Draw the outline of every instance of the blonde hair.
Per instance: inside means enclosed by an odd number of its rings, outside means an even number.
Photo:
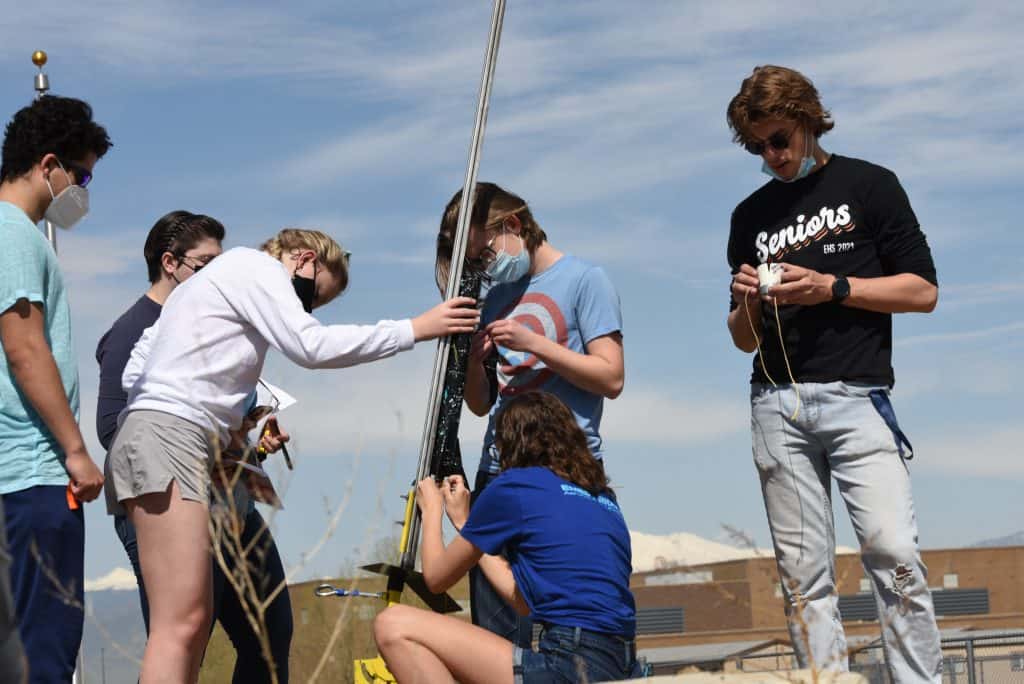
[[[263,243],[259,248],[278,260],[284,252],[290,253],[297,250],[310,250],[314,252],[319,262],[338,278],[341,292],[347,288],[349,277],[349,252],[345,251],[332,237],[320,231],[294,228],[284,228],[276,235]]]

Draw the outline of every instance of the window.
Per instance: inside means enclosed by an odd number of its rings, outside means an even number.
[[[637,635],[680,633],[685,631],[684,607],[669,607],[667,608],[645,608],[636,610],[636,631]]]
[[[948,589],[955,589],[959,587],[958,574],[954,573],[949,574],[945,574],[943,577],[943,588]]]

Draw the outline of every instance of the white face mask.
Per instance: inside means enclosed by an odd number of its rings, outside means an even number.
[[[73,183],[70,176],[61,164],[61,169],[67,177],[69,185],[56,196],[48,179],[46,181],[49,190],[53,199],[44,214],[46,220],[63,229],[69,229],[86,216],[89,210],[89,197],[88,190]]]

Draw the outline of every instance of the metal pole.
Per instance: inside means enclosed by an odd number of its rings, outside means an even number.
[[[36,92],[35,98],[38,99],[44,95],[50,88],[48,77],[43,68],[47,62],[48,57],[46,52],[41,50],[33,52],[32,61],[39,70],[34,79],[34,88]],[[57,248],[57,244],[56,231],[54,225],[49,221],[45,221],[44,224],[46,237],[56,254]]]
[[[973,639],[969,638],[966,641],[967,680],[968,684],[976,684],[975,658],[974,649],[974,644]]]
[[[33,53],[31,58],[33,63],[39,70],[34,79],[35,100],[41,98],[50,88],[49,79],[43,68],[49,59],[46,51],[38,50]],[[85,684],[82,650],[80,649],[76,658],[76,665],[73,677],[74,684]],[[55,253],[57,252],[57,242],[55,226],[49,221],[44,221],[44,228],[46,237]]]
[[[490,30],[485,55],[477,108],[466,173],[461,198],[458,223],[453,243],[453,250],[445,296],[447,300],[457,295],[463,269],[471,217],[477,175],[499,46],[505,6],[505,0],[494,0]],[[424,424],[416,483],[427,476],[436,435],[444,378],[446,374],[451,337],[446,337],[439,341],[435,357],[433,375],[428,402],[428,410]],[[418,546],[420,519],[417,511],[410,526],[408,541],[401,559],[401,566],[410,570],[414,567]]]

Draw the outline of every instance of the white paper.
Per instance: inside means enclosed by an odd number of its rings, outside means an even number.
[[[275,398],[277,402],[277,411],[282,411],[297,403],[297,399],[281,388],[260,377],[258,381],[257,392],[257,405],[272,405]]]

